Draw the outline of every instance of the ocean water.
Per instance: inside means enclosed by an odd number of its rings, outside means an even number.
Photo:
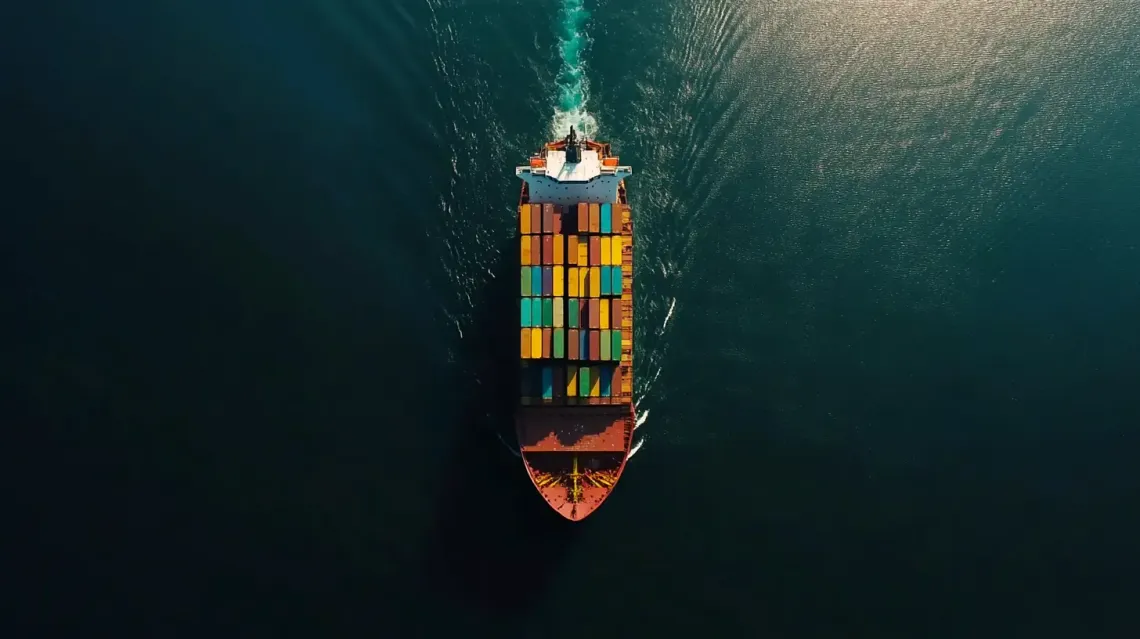
[[[1125,0],[754,0],[302,0],[172,3],[125,0],[110,4],[41,3],[6,10],[0,25],[0,95],[5,106],[4,381],[15,481],[8,483],[21,596],[11,602],[38,630],[146,636],[602,636],[807,637],[1133,636],[1135,627],[1140,376],[1140,6]],[[638,449],[612,499],[585,523],[567,526],[537,498],[507,445],[513,330],[513,165],[570,123],[613,144],[635,171],[628,185],[637,228],[636,391],[642,416]]]

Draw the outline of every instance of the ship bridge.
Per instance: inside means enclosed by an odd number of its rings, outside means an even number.
[[[579,140],[572,126],[570,133],[564,140],[547,146],[538,154],[532,157],[529,165],[516,167],[516,175],[527,183],[530,202],[569,205],[580,203],[605,203],[618,201],[618,189],[621,181],[632,174],[631,166],[618,166],[616,156],[609,155],[609,146],[585,140]]]

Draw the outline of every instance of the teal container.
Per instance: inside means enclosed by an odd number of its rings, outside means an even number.
[[[542,309],[542,298],[535,297],[533,298],[528,298],[531,305],[531,327],[541,327]]]
[[[611,295],[611,287],[612,281],[611,266],[600,266],[600,295],[604,297]]]
[[[541,377],[542,391],[542,397],[545,399],[553,399],[553,369],[549,364],[542,367]]]
[[[530,299],[525,298],[520,300],[520,307],[521,315],[520,320],[522,328],[529,328],[531,325],[531,315],[532,305]]]
[[[542,292],[541,285],[542,287],[542,275],[541,266],[531,266],[531,295],[536,297],[541,296]]]
[[[551,327],[553,324],[553,307],[552,298],[542,298],[542,308],[541,323],[542,327]]]
[[[611,277],[612,281],[610,286],[611,294],[615,296],[621,296],[623,292],[623,275],[621,266],[613,266],[611,269]]]
[[[588,346],[588,330],[582,329],[579,333],[580,337],[579,352],[579,360],[585,361],[589,359],[588,356],[589,351]]]
[[[579,397],[585,398],[589,396],[590,382],[590,368],[586,366],[581,366],[578,371],[579,387]]]
[[[603,397],[612,397],[612,388],[613,366],[600,366],[600,375],[601,375],[599,387],[600,387],[599,394]]]
[[[566,321],[569,328],[578,328],[579,320],[579,300],[575,298],[571,298],[568,303],[569,311],[568,310],[569,316]],[[571,345],[571,348],[576,348],[576,345]]]
[[[622,350],[622,334],[621,330],[613,330],[611,333],[611,339],[612,343],[611,348],[611,361],[620,361]]]
[[[610,203],[602,203],[600,209],[600,232],[604,234],[612,233],[612,208]]]
[[[521,267],[521,295],[525,297],[531,295],[532,287],[532,272],[531,267],[527,266]]]

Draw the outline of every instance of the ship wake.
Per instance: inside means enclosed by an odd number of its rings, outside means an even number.
[[[590,42],[584,28],[590,13],[584,7],[584,0],[563,0],[559,14],[560,26],[558,51],[561,59],[561,65],[557,78],[557,102],[551,125],[551,138],[558,139],[567,135],[571,126],[588,138],[596,137],[598,127],[595,117],[587,111],[588,91],[584,54]]]

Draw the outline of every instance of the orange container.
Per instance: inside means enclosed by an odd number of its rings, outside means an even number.
[[[577,265],[578,251],[578,236],[576,235],[572,234],[567,236],[566,259],[567,264],[572,265]]]
[[[622,316],[621,309],[621,302],[620,298],[615,298],[611,300],[610,323],[613,328],[620,329]]]
[[[563,210],[561,205],[555,205],[554,208],[552,218],[552,233],[557,234],[562,234],[562,226]]]
[[[615,397],[622,396],[622,366],[613,366],[613,369],[611,387],[611,395]]]
[[[526,236],[520,236],[520,264],[523,266],[527,266],[531,265],[531,245],[530,238]]]
[[[541,342],[542,347],[541,356],[544,359],[549,359],[551,356],[552,330],[551,328],[541,329],[542,333]]]
[[[591,299],[589,304],[588,319],[588,327],[591,329],[600,329],[600,307],[607,301],[598,299]]]
[[[549,203],[543,203],[542,228],[542,233],[547,234],[552,233],[553,223],[553,204]]]
[[[531,232],[530,227],[530,204],[521,204],[519,207],[520,234],[528,234]]]
[[[590,266],[598,266],[601,262],[601,253],[600,236],[591,236],[589,239],[588,257]]]
[[[529,239],[531,248],[530,249],[531,262],[529,263],[536,266],[541,264],[541,253],[542,249],[541,244],[541,235],[530,235],[525,239]]]
[[[530,207],[531,214],[530,231],[533,234],[537,234],[541,233],[542,211],[541,205],[537,204],[531,204]]]
[[[587,203],[579,203],[577,206],[577,216],[578,220],[577,229],[580,233],[586,233],[589,229],[589,209]]]
[[[618,157],[607,157],[603,159],[603,166],[610,167],[614,167],[618,166]]]
[[[592,361],[596,361],[600,360],[600,331],[596,330],[590,330],[588,338],[589,358]],[[597,371],[591,370],[592,376]]]
[[[568,329],[567,334],[567,351],[568,359],[573,360],[578,360],[579,346],[579,342],[580,338],[578,329]]]
[[[553,264],[558,265],[562,265],[564,262],[564,236],[556,233],[553,237]]]
[[[529,163],[531,168],[541,168],[545,167],[545,159],[540,157],[531,157]]]
[[[589,203],[588,229],[590,233],[600,233],[600,208],[598,203]]]
[[[521,359],[530,359],[532,355],[531,350],[532,339],[531,338],[531,328],[523,328],[521,331]],[[525,299],[524,302],[528,302]]]

